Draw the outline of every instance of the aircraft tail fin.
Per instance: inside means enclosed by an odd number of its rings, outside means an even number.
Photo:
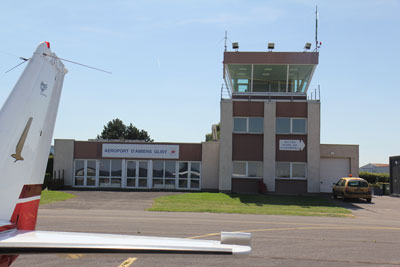
[[[31,230],[35,229],[37,211],[49,153],[64,77],[67,72],[62,62],[52,53],[48,42],[43,42],[38,46],[12,91],[0,111],[0,144],[2,148],[0,152],[0,167],[2,171],[0,178],[0,220],[9,220],[22,230]]]

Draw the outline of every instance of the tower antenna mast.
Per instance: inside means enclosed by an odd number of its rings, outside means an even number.
[[[316,6],[315,17],[316,20],[315,25],[315,46],[316,44],[315,48],[317,53],[318,51],[318,6]]]
[[[226,53],[227,49],[227,37],[228,39],[227,34],[227,30],[225,30],[225,38],[224,36],[225,41],[224,46],[224,50]]]

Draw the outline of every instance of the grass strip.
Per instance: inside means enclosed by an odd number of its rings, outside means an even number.
[[[47,204],[49,203],[63,201],[72,198],[76,197],[75,195],[68,193],[60,191],[43,190],[41,194],[41,196],[40,205]]]
[[[215,193],[187,193],[160,197],[155,199],[152,207],[147,210],[154,211],[185,212],[200,212],[223,213],[255,214],[274,215],[320,216],[343,217],[351,217],[351,211],[337,205],[328,198],[324,197],[304,196],[287,196],[265,195],[250,195]]]

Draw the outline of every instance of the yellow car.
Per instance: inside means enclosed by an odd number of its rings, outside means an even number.
[[[352,199],[357,198],[364,198],[367,202],[371,202],[372,195],[371,190],[369,183],[365,180],[361,178],[351,177],[344,177],[339,180],[333,187],[332,191],[332,195],[335,199],[339,196],[344,200],[352,198]]]

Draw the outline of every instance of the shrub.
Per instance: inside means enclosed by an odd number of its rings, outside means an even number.
[[[364,172],[360,172],[359,175],[359,177],[364,179],[368,181],[370,184],[381,183],[388,183],[390,178],[388,173],[378,173]]]

